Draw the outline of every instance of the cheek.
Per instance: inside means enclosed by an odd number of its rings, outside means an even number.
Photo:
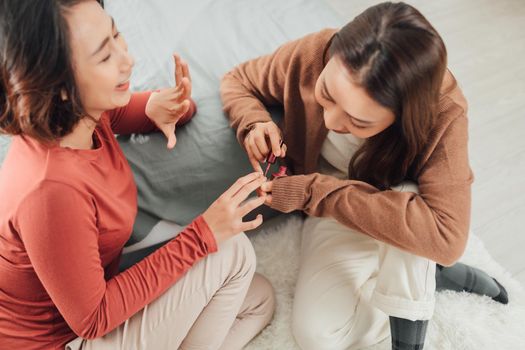
[[[113,70],[102,67],[96,67],[88,70],[85,70],[80,73],[81,77],[78,81],[82,89],[85,90],[85,94],[93,96],[101,95],[105,95],[116,86],[116,80],[117,78],[113,72]]]
[[[131,92],[120,92],[114,89],[118,83],[119,75],[117,69],[112,69],[111,64],[106,64],[108,65],[99,66],[83,72],[78,84],[82,100],[86,108],[96,110],[107,110],[126,105],[128,103],[131,96]]]
[[[320,91],[319,84],[318,82],[315,86],[314,91],[314,97],[317,103],[321,105],[321,106],[325,108],[326,106],[326,105],[321,96]]]

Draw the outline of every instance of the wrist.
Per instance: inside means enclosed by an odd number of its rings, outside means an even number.
[[[154,114],[153,109],[152,103],[152,98],[154,98],[154,95],[158,94],[158,91],[160,90],[153,90],[155,91],[151,91],[145,106],[145,115],[151,120],[153,120],[152,114]]]
[[[220,242],[219,241],[215,233],[208,220],[207,221],[204,213],[198,217],[194,221],[199,228],[202,240],[208,244],[209,252],[213,252],[217,251],[217,247]]]

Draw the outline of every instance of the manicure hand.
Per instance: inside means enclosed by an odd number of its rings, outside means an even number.
[[[272,152],[277,157],[285,158],[287,148],[284,143],[280,148],[280,142],[282,138],[280,128],[272,121],[269,122],[263,122],[255,123],[253,127],[244,139],[244,148],[245,148],[252,166],[255,171],[262,172],[261,166],[259,163],[264,162],[269,153]]]
[[[203,213],[203,217],[213,233],[218,244],[232,237],[241,232],[250,230],[255,228],[262,224],[263,220],[262,215],[258,215],[256,219],[246,222],[243,221],[243,217],[258,207],[264,204],[266,196],[259,197],[245,201],[251,193],[261,186],[266,179],[260,172],[254,172],[238,179],[229,189],[225,192]]]

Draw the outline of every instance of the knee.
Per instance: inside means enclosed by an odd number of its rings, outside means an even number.
[[[240,278],[245,279],[247,284],[251,283],[256,267],[256,257],[252,243],[244,233],[241,233],[223,242],[219,245],[217,254],[221,256],[222,261],[229,266],[229,278]]]

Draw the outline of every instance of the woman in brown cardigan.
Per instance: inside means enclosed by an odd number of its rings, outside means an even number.
[[[327,29],[281,46],[276,52],[241,64],[223,78],[221,89],[224,107],[255,170],[261,171],[261,164],[270,152],[284,159],[293,176],[281,177],[263,184],[262,191],[268,193],[267,205],[283,212],[302,210],[309,216],[304,223],[301,266],[294,302],[293,329],[296,340],[303,349],[351,349],[365,347],[380,341],[392,334],[392,349],[422,349],[427,325],[433,313],[435,289],[467,290],[506,304],[507,298],[504,288],[484,272],[456,262],[464,251],[469,231],[472,175],[467,154],[467,103],[448,68],[445,45],[433,26],[414,8],[404,3],[383,3],[368,9],[340,30]],[[279,128],[271,119],[266,107],[273,105],[284,106],[284,119]]]

